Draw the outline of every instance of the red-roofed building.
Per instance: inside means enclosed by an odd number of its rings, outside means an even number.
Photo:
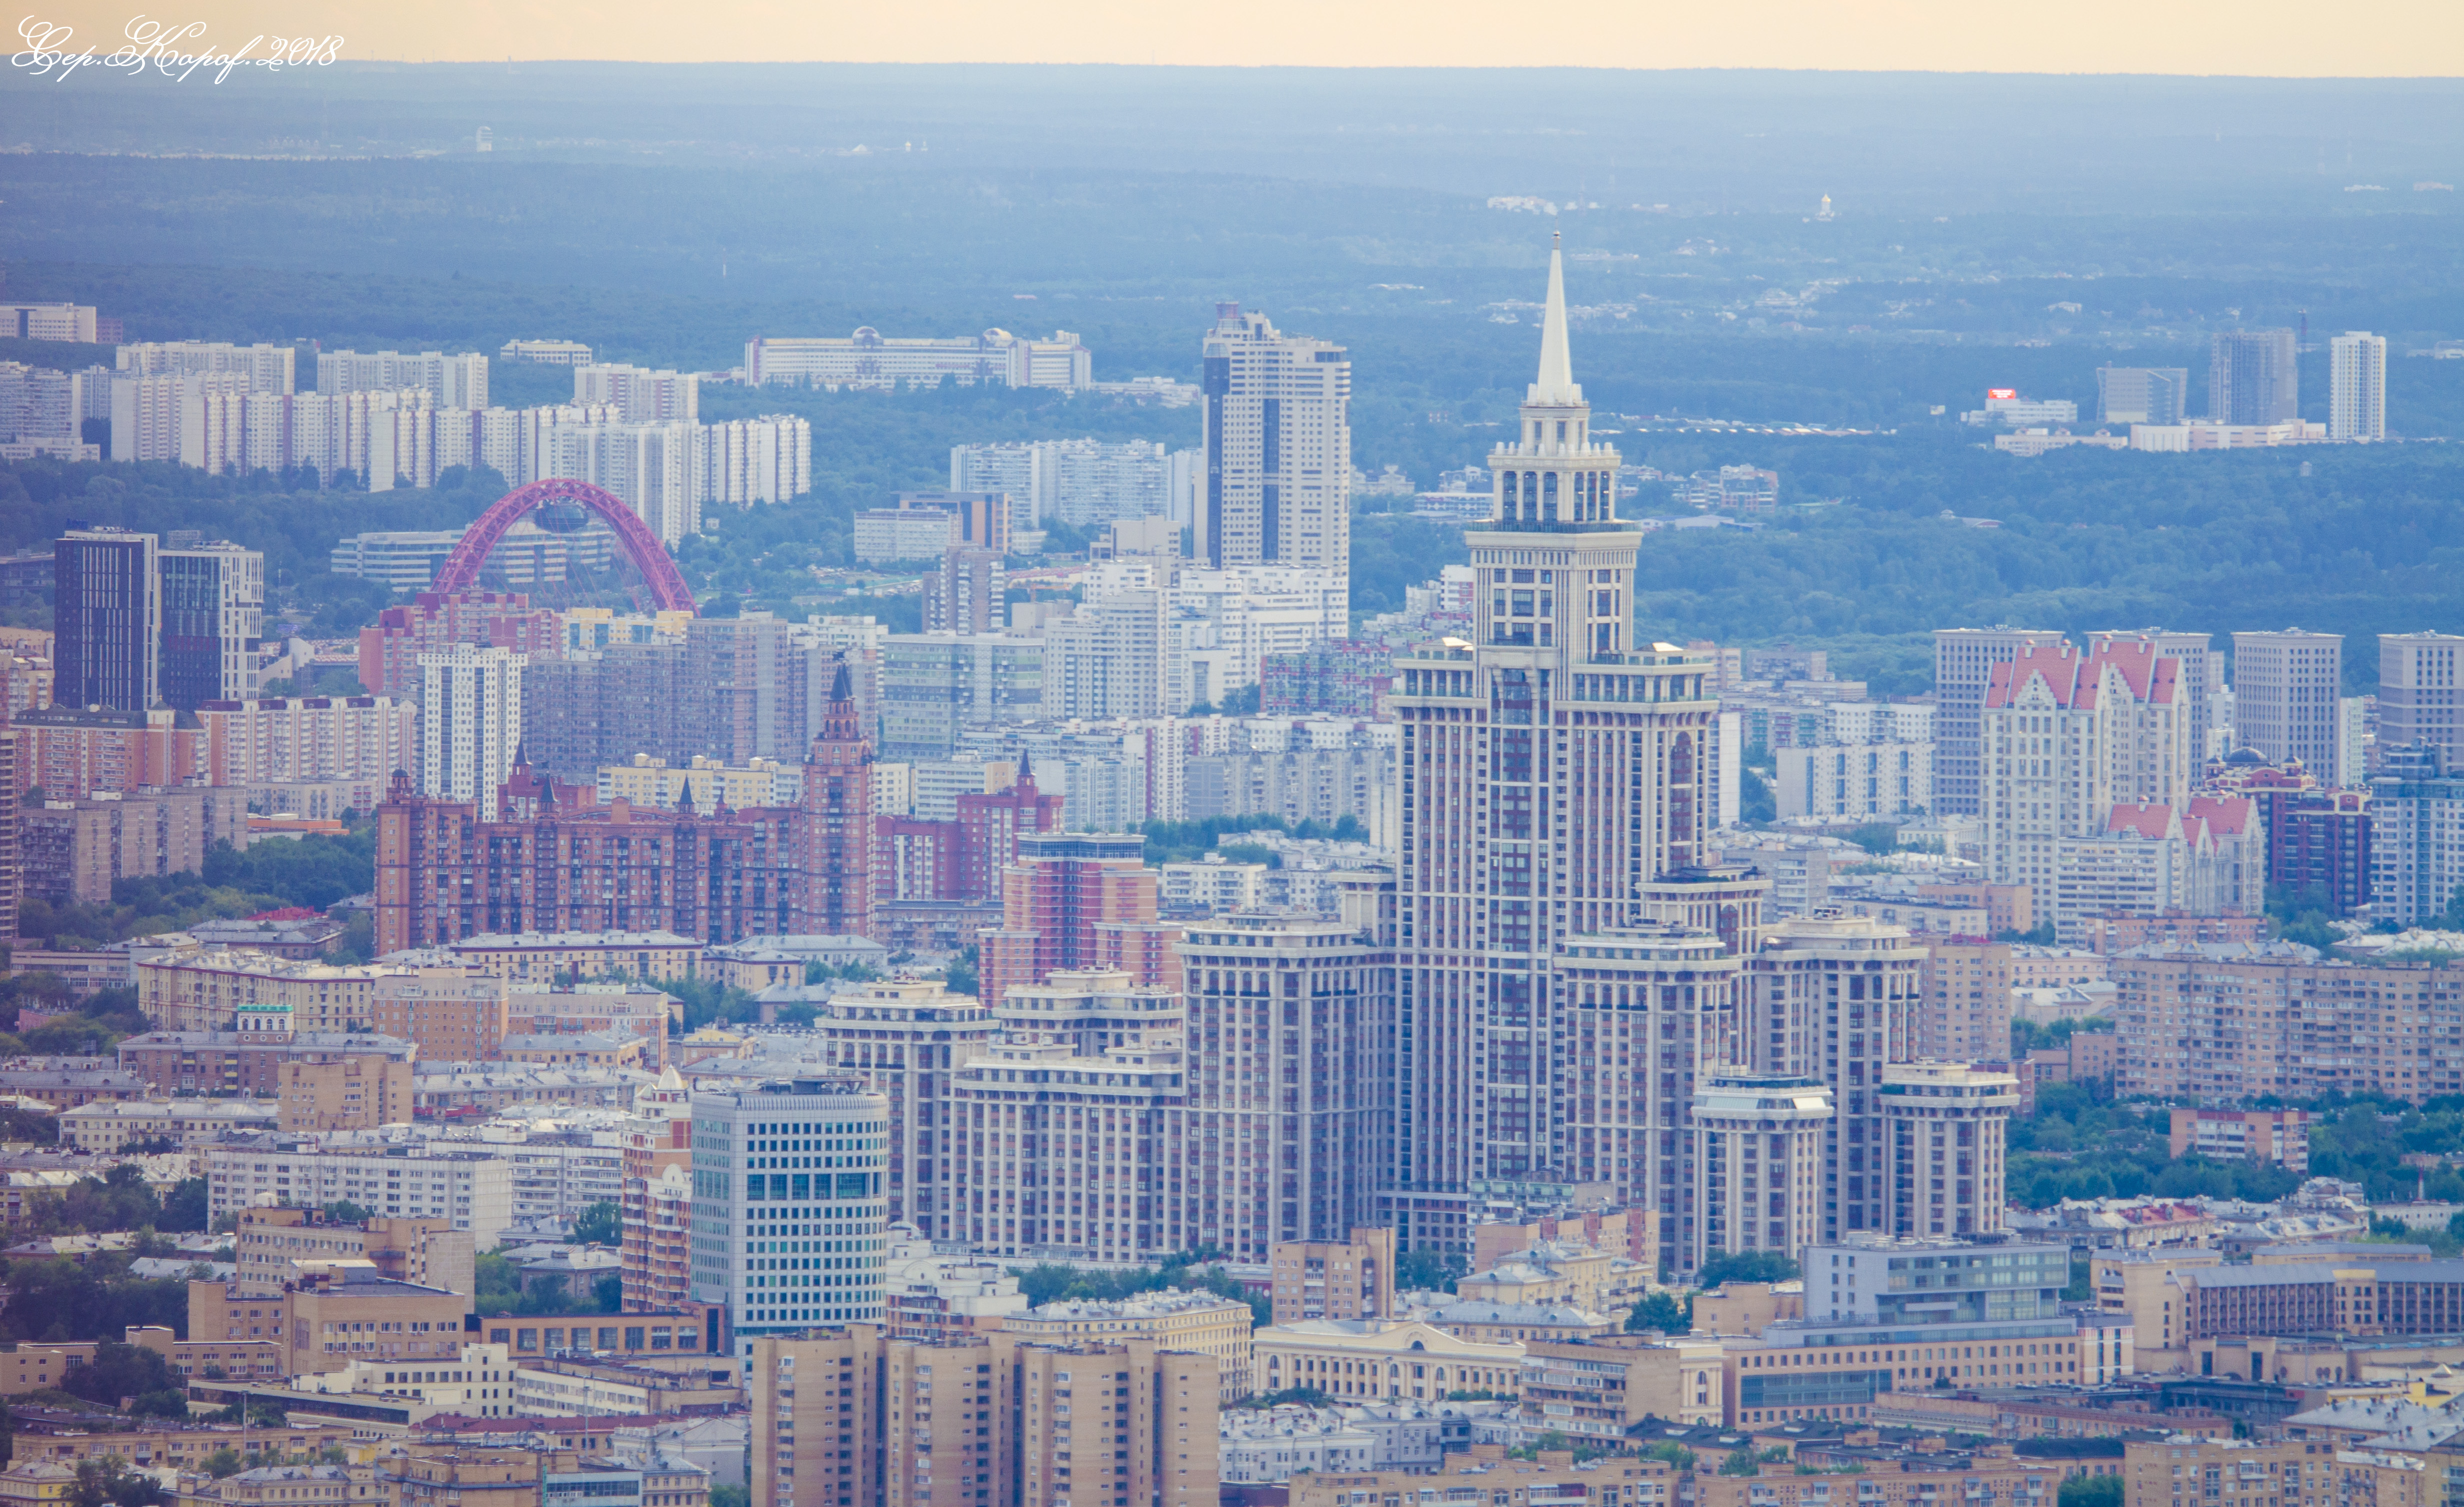
[[[2263,904],[2265,845],[2250,803],[2238,797],[2202,797],[2183,811],[2158,802],[2115,804],[2108,812],[2104,832],[2094,839],[2064,839],[2057,844],[2055,922],[2057,938],[2067,943],[2084,942],[2100,924],[2120,917],[2256,915]]]
[[[2132,836],[2153,844],[2180,841],[2174,818],[2191,799],[2192,728],[2181,680],[2181,664],[2147,640],[2117,640],[2090,653],[2064,643],[2023,647],[2010,662],[1993,666],[1981,719],[1980,756],[1987,882],[2029,887],[2037,916],[2071,914],[2075,929],[2084,897],[2111,892],[2172,891],[2174,885],[2159,875],[2181,867],[2169,860],[2124,854],[2111,840]],[[2061,900],[2065,844],[2093,843],[2095,874],[2079,875],[2070,905]],[[2116,808],[2130,808],[2117,825]]]

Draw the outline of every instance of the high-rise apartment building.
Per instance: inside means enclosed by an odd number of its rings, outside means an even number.
[[[1192,1072],[1179,1187],[1197,1211],[1189,1238],[1246,1260],[1265,1260],[1284,1241],[1334,1241],[1372,1219],[1374,1182],[1392,1163],[1394,1048],[1392,943],[1352,921],[1308,915],[1252,913],[1195,923],[1180,944]]]
[[[317,393],[327,396],[356,392],[415,389],[426,393],[434,408],[474,411],[489,408],[488,357],[476,353],[446,354],[438,352],[408,353],[389,351],[363,354],[345,350],[319,353],[317,360]]]
[[[159,551],[161,640],[157,684],[163,700],[175,710],[193,710],[203,702],[251,700],[258,695],[257,655],[261,641],[265,588],[264,555],[225,541]]]
[[[2425,630],[2411,634],[2379,634],[2380,660],[2375,739],[2380,750],[2425,742],[2436,745],[2451,764],[2464,763],[2464,680],[2459,680],[2459,668],[2464,668],[2464,637]]]
[[[55,544],[55,705],[69,708],[98,707],[134,711],[147,711],[159,702],[159,653],[162,615],[159,536],[108,526],[77,526],[68,530]]]
[[[2137,630],[2097,630],[2087,634],[2089,654],[2100,655],[2119,644],[2136,643],[2151,644],[2158,655],[2176,662],[2176,680],[2182,696],[2189,733],[2189,755],[2194,772],[2207,760],[2212,725],[2211,693],[2223,687],[2222,657],[2212,646],[2212,634],[2149,627]]]
[[[1913,1024],[1909,1045],[1913,1056],[1953,1061],[1972,1062],[2006,1059],[2012,1051],[2013,980],[2012,944],[1970,937],[1928,939],[1922,972],[1923,994]]]
[[[2327,435],[2331,441],[2381,441],[2386,439],[2386,392],[2387,339],[2365,332],[2347,332],[2329,340],[2330,395]]]
[[[691,1088],[672,1065],[635,1096],[633,1118],[623,1127],[621,1271],[624,1312],[671,1311],[691,1300],[693,1271],[692,1236],[693,1129]]]
[[[1984,796],[1979,746],[1983,707],[1996,666],[2009,663],[2024,650],[2060,644],[2063,636],[2058,631],[2020,629],[1999,625],[1981,629],[1935,629],[1934,680],[1936,702],[1933,766],[1935,815],[1976,815],[1982,813]]]
[[[2204,945],[2151,944],[2116,953],[2109,966],[2119,992],[2119,1048],[2115,1092],[2125,1097],[2169,1098],[2189,1104],[2226,1105],[2271,1098],[2294,1102],[2332,1094],[2378,1094],[2413,1102],[2464,1092],[2464,1042],[2455,1034],[2464,1015],[2464,988],[2417,964],[2354,965],[2287,941]]]
[[[2369,899],[2372,920],[2388,920],[2407,927],[2437,923],[2464,886],[2464,775],[2434,743],[2383,748],[2380,772],[2370,779]]]
[[[2333,781],[2339,775],[2343,636],[2290,628],[2277,632],[2238,632],[2233,635],[2234,731],[2236,743],[2257,751],[2268,762],[2280,764],[2297,759],[2317,777]]]
[[[952,1144],[952,1091],[959,1066],[984,1054],[994,1037],[994,1016],[975,997],[948,993],[937,980],[900,978],[835,992],[819,1004],[811,1028],[820,1062],[837,1072],[861,1078],[890,1107],[884,1184],[890,1220],[912,1224],[928,1240],[960,1240],[953,1215],[948,1161]]]
[[[1845,1233],[1888,1229],[1881,1150],[1883,1140],[1879,1090],[1885,1064],[1912,1059],[1911,1035],[1921,1008],[1924,948],[1912,942],[1906,929],[1863,917],[1828,915],[1784,919],[1765,930],[1762,948],[1746,958],[1746,993],[1735,1057],[1762,1079],[1803,1081],[1819,1086],[1831,1109],[1818,1128],[1821,1201],[1815,1237],[1834,1240]],[[1706,1227],[1704,1249],[1745,1249],[1713,1241]]]
[[[887,1208],[884,1172],[891,1131],[887,1099],[844,1075],[817,1073],[739,1088],[695,1091],[691,1102],[693,1125],[693,1299],[729,1306],[732,1329],[750,1355],[754,1340],[827,1325],[881,1322],[886,1313]]]
[[[2067,644],[2025,651],[2007,666],[1997,666],[1982,717],[1980,766],[1983,772],[1986,877],[1989,883],[2029,886],[2036,914],[2051,914],[2065,873],[2065,842],[2100,837],[2110,829],[2118,804],[2182,810],[2190,800],[2189,714],[2180,685],[2181,659],[2163,656],[2148,639],[2127,639],[2086,655]]]
[[[117,347],[116,361],[118,372],[132,377],[180,377],[193,375],[239,374],[242,391],[288,395],[295,390],[297,348],[289,344],[259,343],[246,347],[224,341],[125,342]]]
[[[942,1175],[957,1239],[993,1256],[1131,1262],[1187,1249],[1196,1200],[1182,1196],[1184,1110],[1190,1075],[1177,994],[1130,991],[1126,974],[1097,972],[1083,979],[1058,973],[1053,991],[1022,991],[1001,1008],[1002,1039],[958,1066],[948,1109],[952,1129]],[[1036,1006],[1079,1006],[1049,1017]],[[1107,1016],[1118,1030],[1088,1029]]]
[[[1966,1236],[1998,1233],[2005,1228],[2007,1119],[2019,1105],[2017,1079],[2008,1072],[1928,1059],[1883,1065],[1876,1099],[1881,1112],[1884,1232],[1902,1236]]]
[[[2188,375],[2187,368],[2145,368],[2104,366],[2099,367],[2099,423],[2110,425],[2140,424],[2161,426],[2182,426],[2187,415]]]
[[[1017,834],[1018,861],[1005,869],[1002,880],[1003,925],[1001,929],[982,933],[980,958],[981,992],[985,1004],[998,1010],[1008,989],[1043,982],[1056,971],[1101,966],[1097,927],[1109,923],[1154,923],[1157,917],[1159,873],[1144,864],[1144,838],[1134,835],[1047,832]],[[1138,976],[1136,983],[1159,981]]]
[[[951,487],[954,491],[993,491],[1008,493],[1036,528],[1056,521],[1086,527],[1114,520],[1164,516],[1169,513],[1172,458],[1159,443],[1135,440],[1113,444],[1083,439],[956,446],[951,452]]]
[[[1263,315],[1224,302],[1203,342],[1203,421],[1206,488],[1195,547],[1195,557],[1215,567],[1279,562],[1348,575],[1351,366],[1347,350],[1329,341],[1280,333]]]
[[[940,569],[924,578],[922,626],[926,633],[983,634],[997,632],[1006,626],[1004,557],[988,549],[956,545],[942,552]]]
[[[587,364],[574,367],[574,404],[606,404],[614,407],[621,422],[628,424],[698,423],[698,375],[622,364]]]
[[[1213,1507],[1218,1497],[1219,1377],[1215,1356],[1166,1349],[1152,1341],[1038,1343],[997,1332],[934,1342],[888,1338],[876,1324],[859,1324],[840,1331],[764,1339],[751,1346],[751,1487],[762,1507],[1066,1507],[1069,1503],[1136,1503],[1143,1507]]]
[[[2299,418],[2296,334],[2291,328],[2219,332],[2211,338],[2210,417],[2216,422],[2234,425],[2275,425]]]
[[[466,644],[418,656],[423,684],[420,719],[420,793],[476,804],[493,818],[499,789],[512,773],[520,748],[522,726],[522,680],[527,657],[503,648],[480,648]]]
[[[1837,1107],[1828,1088],[1815,1079],[1730,1065],[1714,1068],[1697,1087],[1691,1107],[1696,1153],[1693,1200],[1703,1223],[1690,1269],[1716,1255],[1764,1252],[1798,1260],[1807,1247],[1823,1238],[1826,1129],[1834,1123]]]
[[[0,947],[13,947],[19,935],[18,915],[23,881],[23,860],[20,842],[17,760],[20,755],[20,734],[13,729],[0,725]]]
[[[1617,450],[1590,433],[1590,410],[1571,375],[1561,259],[1552,251],[1539,370],[1522,406],[1516,439],[1492,452],[1493,518],[1465,534],[1475,576],[1473,646],[1431,648],[1397,657],[1396,709],[1401,722],[1397,1147],[1392,1183],[1413,1249],[1467,1240],[1467,1201],[1476,1183],[1574,1180],[1573,1147],[1559,1141],[1567,1006],[1558,971],[1562,943],[1643,921],[1638,887],[1701,863],[1719,797],[1719,715],[1709,659],[1663,644],[1631,644],[1633,574],[1640,534],[1616,516]]]

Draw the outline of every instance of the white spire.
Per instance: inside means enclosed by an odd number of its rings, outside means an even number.
[[[1581,403],[1581,391],[1572,379],[1563,282],[1562,232],[1553,235],[1538,376],[1527,394],[1527,404],[1573,404]]]

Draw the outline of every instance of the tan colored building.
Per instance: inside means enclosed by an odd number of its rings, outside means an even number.
[[[1984,1502],[1989,1493],[1992,1501],[2014,1507],[2056,1507],[2061,1481],[2076,1468],[2077,1461],[2014,1457],[2009,1444],[1986,1446],[1971,1454],[1950,1453],[1869,1462],[1860,1473],[1843,1476],[1816,1474],[1800,1475],[1794,1463],[1765,1465],[1758,1475],[1742,1476],[1698,1474],[1694,1478],[1694,1507],[1927,1507],[1936,1502]]]
[[[1903,1235],[1969,1235],[1999,1232],[2006,1222],[2006,1123],[2019,1102],[2015,1076],[1960,1061],[1928,1059],[1882,1064],[1875,1101],[1881,1111],[1885,1156],[1882,1168],[1887,1229]]]
[[[1456,1292],[1460,1298],[1512,1304],[1571,1304],[1591,1311],[1625,1313],[1649,1291],[1655,1275],[1621,1254],[1569,1240],[1547,1240],[1509,1256],[1497,1265],[1457,1279]]]
[[[1397,1233],[1391,1228],[1353,1228],[1347,1242],[1288,1241],[1273,1245],[1270,1258],[1273,1321],[1279,1324],[1313,1320],[1362,1320],[1389,1318],[1395,1315],[1394,1279]]]
[[[1627,1430],[1650,1416],[1690,1425],[1723,1421],[1723,1346],[1715,1340],[1654,1341],[1639,1335],[1613,1335],[1579,1341],[1538,1341],[1526,1343],[1520,1387],[1522,1419],[1529,1427],[1554,1430],[1574,1438],[1621,1444]]]
[[[1432,1499],[1491,1507],[1541,1507],[1545,1504],[1579,1502],[1588,1507],[1673,1507],[1679,1491],[1672,1465],[1661,1460],[1605,1458],[1577,1469],[1571,1451],[1539,1452],[1535,1460],[1508,1459],[1503,1445],[1474,1445],[1468,1453],[1448,1453],[1440,1474],[1401,1471],[1294,1475],[1289,1484],[1288,1507],[1343,1507]]]
[[[1586,1245],[1624,1256],[1654,1274],[1661,1268],[1660,1217],[1657,1211],[1637,1207],[1611,1207],[1602,1199],[1551,1212],[1515,1219],[1493,1219],[1472,1225],[1471,1270],[1484,1272],[1518,1253],[1551,1240]]]
[[[1722,1335],[1759,1336],[1767,1325],[1779,1321],[1805,1318],[1804,1283],[1798,1278],[1777,1283],[1731,1281],[1693,1297],[1692,1320],[1695,1331]]]
[[[2178,1159],[2194,1153],[2217,1160],[2247,1160],[2280,1165],[2294,1173],[2306,1173],[2312,1118],[2308,1111],[2298,1109],[2223,1109],[2174,1107],[2170,1112],[2169,1156]]]
[[[137,1469],[202,1472],[206,1458],[225,1447],[236,1447],[238,1430],[187,1427],[156,1427],[126,1431],[76,1432],[56,1435],[18,1434],[14,1444],[14,1460],[19,1466],[41,1462],[73,1467],[79,1460],[114,1455]],[[363,1446],[349,1424],[324,1423],[267,1429],[251,1426],[248,1441],[252,1449],[287,1458],[319,1455],[327,1448],[354,1449]]]
[[[1224,1407],[1249,1396],[1254,1312],[1245,1301],[1206,1292],[1167,1289],[1114,1301],[1067,1300],[1004,1317],[1000,1330],[1021,1340],[1051,1344],[1150,1343],[1160,1349],[1209,1355],[1216,1360]]]
[[[450,1218],[374,1215],[361,1225],[333,1221],[318,1210],[296,1208],[249,1208],[239,1211],[234,1235],[234,1282],[249,1295],[270,1296],[319,1272],[364,1264],[374,1275],[398,1281],[466,1294],[473,1292],[475,1247],[473,1232],[456,1229]]]
[[[751,1491],[762,1507],[973,1507],[985,1500],[1023,1507],[1121,1499],[1163,1507],[1216,1507],[1219,1381],[1210,1356],[1159,1350],[1146,1342],[1045,1345],[1000,1333],[937,1343],[891,1340],[871,1325],[752,1342]]]
[[[227,1135],[275,1128],[276,1117],[270,1107],[254,1101],[147,1100],[88,1104],[58,1115],[59,1142],[82,1150],[113,1153],[137,1143],[169,1143],[185,1149],[220,1140]]]
[[[801,789],[799,774],[773,760],[755,757],[747,767],[734,767],[705,755],[693,755],[690,764],[671,768],[665,759],[638,753],[629,765],[602,766],[598,771],[598,799],[603,805],[620,797],[640,806],[674,809],[689,792],[693,807],[707,815],[722,804],[732,810],[792,804]]]
[[[98,792],[94,798],[49,801],[18,810],[18,833],[26,893],[78,903],[108,903],[114,880],[202,872],[205,857],[221,841],[242,850],[250,843],[244,795],[235,789],[193,786],[174,789],[135,789],[120,795]]]
[[[416,1446],[407,1455],[389,1457],[380,1463],[377,1474],[385,1507],[542,1507],[542,1474],[554,1456],[530,1450],[446,1446]]]
[[[339,966],[291,960],[253,950],[209,950],[141,961],[135,969],[140,1009],[159,1029],[168,1031],[239,1031],[245,1036],[366,1030],[370,1024],[370,1005],[378,981],[394,971],[377,964]]]
[[[471,1300],[468,1295],[344,1271],[341,1280],[322,1273],[273,1296],[248,1296],[237,1281],[189,1282],[189,1336],[275,1341],[286,1345],[291,1375],[339,1369],[356,1359],[442,1360],[458,1354]]]
[[[2291,943],[2136,948],[2109,960],[2119,992],[2117,1096],[2167,1098],[2194,1104],[2245,1103],[2270,1097],[2297,1101],[2335,1092],[2378,1093],[2413,1102],[2464,1089],[2464,1043],[2446,1032],[2445,1019],[2464,1002],[2464,971],[2420,963],[2356,964],[2318,957]]]
[[[285,1062],[280,1069],[279,1128],[284,1131],[316,1132],[370,1129],[385,1125],[408,1123],[412,1118],[413,1064],[374,1054],[353,1053],[335,1060]]]
[[[1440,1402],[1455,1391],[1487,1391],[1504,1398],[1519,1394],[1526,1345],[1520,1343],[1472,1342],[1427,1323],[1408,1321],[1312,1321],[1257,1330],[1252,1339],[1252,1389],[1264,1393],[1307,1387],[1327,1393],[1340,1403],[1407,1400]]]
[[[2125,1442],[2123,1468],[2125,1507],[2199,1507],[2221,1500],[2251,1501],[2256,1507],[2340,1507],[2337,1447],[2325,1441],[2295,1441],[2270,1444],[2227,1439],[2175,1440]]]
[[[585,983],[552,991],[535,984],[512,988],[503,1037],[573,1033],[615,1032],[644,1037],[649,1044],[649,1067],[663,1068],[668,1064],[668,1028],[682,1028],[683,1003],[679,999],[648,987],[619,983]]]
[[[648,1068],[655,1070],[657,1065],[650,1042],[643,1037],[617,1031],[506,1036],[497,1054],[502,1060],[556,1066]]]
[[[1922,994],[1914,1024],[1913,1056],[1967,1062],[2003,1059],[2010,1054],[2013,1003],[2013,946],[2007,943],[1962,939],[1928,939],[1926,955],[1922,967]]]
[[[271,1465],[244,1471],[218,1480],[209,1477],[182,1490],[179,1507],[366,1507],[383,1499],[374,1464],[345,1465]]]
[[[458,964],[424,964],[390,973],[371,992],[370,1019],[377,1033],[413,1042],[423,1062],[464,1062],[495,1059],[508,1032],[510,998],[507,981],[490,972]]]
[[[657,982],[696,976],[705,946],[702,942],[669,931],[602,931],[476,935],[447,944],[443,950],[509,980],[547,984],[560,978],[582,979],[623,973],[637,981]]]

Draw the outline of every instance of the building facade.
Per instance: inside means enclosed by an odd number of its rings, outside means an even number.
[[[693,1095],[693,1300],[726,1306],[745,1354],[753,1355],[753,1341],[825,1325],[880,1323],[886,1315],[888,1101],[851,1078],[816,1076],[781,1080],[740,1089],[698,1090]]]
[[[1202,343],[1203,443],[1206,473],[1194,555],[1214,567],[1281,562],[1348,575],[1351,460],[1349,352],[1328,341],[1280,333],[1263,315],[1225,302]]]

